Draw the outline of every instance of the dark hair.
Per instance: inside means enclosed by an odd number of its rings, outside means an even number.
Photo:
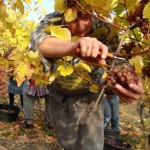
[[[76,5],[75,1],[73,0],[66,0],[66,3],[68,7],[71,7]]]

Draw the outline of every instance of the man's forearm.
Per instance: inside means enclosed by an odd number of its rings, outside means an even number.
[[[39,48],[38,46],[39,50],[44,57],[48,58],[59,57],[70,56],[72,55],[72,51],[73,43],[71,42],[69,42],[62,40],[59,39],[54,37],[47,37],[49,38],[45,38],[39,46]]]

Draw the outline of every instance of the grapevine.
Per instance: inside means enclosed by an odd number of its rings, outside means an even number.
[[[128,20],[129,22],[133,22],[135,23],[135,27],[141,28],[140,29],[141,31],[146,38],[147,38],[147,35],[149,31],[149,21],[148,19],[143,17],[143,11],[145,7],[145,5],[150,1],[148,0],[141,0],[138,6],[136,6],[135,11],[128,16]]]

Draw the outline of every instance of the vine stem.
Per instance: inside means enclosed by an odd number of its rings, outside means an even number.
[[[113,23],[110,23],[110,22],[99,17],[95,15],[92,14],[94,13],[92,13],[87,10],[76,0],[73,1],[82,9],[87,13],[88,13],[88,14],[93,16],[99,20],[100,20],[116,28],[123,30],[127,30],[127,28],[124,28]]]
[[[97,106],[99,102],[102,102],[102,99],[101,98],[104,92],[105,88],[105,86],[103,86],[99,94],[95,104],[93,108],[93,111],[96,111]]]
[[[147,50],[145,50],[141,52],[134,53],[128,54],[114,53],[112,53],[116,56],[121,57],[125,57],[123,58],[128,57],[142,54],[146,54],[150,52],[150,48]]]

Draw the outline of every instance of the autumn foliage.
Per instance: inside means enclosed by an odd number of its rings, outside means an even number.
[[[143,84],[145,90],[144,95],[141,100],[145,100],[150,99],[150,95],[149,88],[150,79],[148,74],[148,70],[143,68],[148,68],[150,63],[149,48],[150,36],[149,32],[150,28],[149,24],[150,16],[149,10],[150,6],[149,0],[105,0],[78,0],[55,0],[54,8],[61,13],[64,13],[64,16],[67,21],[71,21],[75,20],[77,16],[75,11],[72,11],[70,8],[71,4],[75,4],[79,9],[85,13],[92,15],[99,20],[103,21],[112,27],[108,36],[108,40],[112,38],[115,34],[119,34],[120,43],[118,43],[118,48],[115,53],[122,57],[126,58],[139,74],[142,79]],[[40,85],[52,83],[57,77],[62,76],[64,77],[76,72],[76,76],[82,78],[90,82],[89,87],[92,92],[97,92],[98,86],[90,79],[88,75],[90,72],[90,66],[95,65],[105,68],[106,73],[109,73],[108,67],[104,66],[100,66],[96,63],[90,63],[85,61],[84,60],[80,66],[72,66],[70,62],[72,58],[67,57],[58,62],[56,62],[59,66],[57,71],[52,73],[51,72],[43,73],[43,67],[40,62],[40,58],[37,52],[29,51],[29,40],[31,31],[38,25],[34,22],[27,19],[29,13],[29,9],[32,3],[30,0],[18,0],[14,1],[10,0],[5,2],[2,0],[0,2],[0,33],[1,37],[0,42],[0,64],[3,68],[7,75],[11,71],[13,71],[13,75],[19,86],[21,85],[23,81],[30,78],[35,79],[35,84],[40,84]],[[77,39],[79,37],[71,37],[71,33],[68,29],[64,27],[51,25],[45,28],[46,33],[61,39],[68,41],[72,41]],[[51,21],[58,20],[60,21],[63,18],[52,18]],[[36,11],[41,7],[36,7],[31,9]],[[79,70],[86,70],[83,75]],[[99,30],[99,35],[105,30]],[[40,2],[36,1],[35,5]],[[94,14],[89,10],[93,10]],[[28,9],[25,11],[27,5]],[[80,81],[77,80],[78,85]]]

